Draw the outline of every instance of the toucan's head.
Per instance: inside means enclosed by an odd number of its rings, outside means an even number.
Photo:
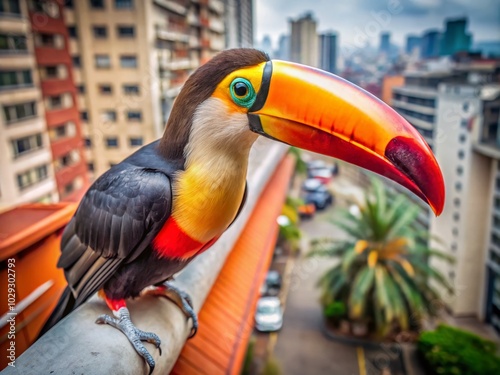
[[[364,90],[337,76],[317,69],[285,61],[270,60],[265,53],[251,49],[235,49],[222,52],[201,67],[189,78],[177,99],[168,122],[164,140],[170,139],[169,146],[173,151],[170,156],[174,157],[176,153],[185,152],[185,148],[194,134],[200,134],[199,139],[207,138],[210,132],[221,144],[255,139],[256,133],[288,144],[347,161],[389,178],[406,187],[428,203],[437,215],[441,213],[444,203],[444,183],[441,171],[429,147],[420,134],[403,118],[390,107]],[[178,144],[177,150],[172,144]]]

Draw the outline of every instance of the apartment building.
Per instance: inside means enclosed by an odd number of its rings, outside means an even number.
[[[34,49],[40,81],[40,87],[45,109],[45,118],[51,149],[56,181],[60,200],[78,201],[87,189],[89,182],[87,172],[87,165],[84,158],[84,146],[81,133],[76,91],[73,76],[72,63],[69,48],[68,30],[65,23],[62,2],[58,1],[34,0],[28,0],[29,15],[34,43]]]
[[[46,128],[44,107],[35,54],[35,50],[28,12],[28,4],[24,1],[16,1],[0,0],[0,175],[0,210],[22,203],[31,202],[47,202],[58,201],[58,192],[53,164],[49,135]]]
[[[87,0],[66,2],[65,15],[67,22],[75,80],[78,92],[78,103],[86,147],[86,157],[89,169],[96,177],[140,147],[161,136],[174,100],[183,84],[191,72],[225,47],[224,25],[224,4],[222,0]]]
[[[245,47],[243,48],[253,47],[254,43],[253,36],[253,32],[254,28],[253,23],[253,17],[254,9],[253,0],[225,0],[225,27],[226,31],[225,35],[226,39],[226,48],[234,48]]]
[[[415,126],[430,144],[443,171],[447,198],[442,215],[438,219],[431,214],[420,217],[432,236],[441,240],[431,240],[431,246],[442,249],[457,260],[452,264],[434,259],[432,265],[439,269],[456,290],[453,296],[447,296],[445,303],[454,316],[474,316],[491,323],[500,333],[500,164],[499,120],[500,104],[500,61],[486,60],[465,62],[457,62],[447,71],[430,71],[405,74],[405,85],[393,88],[393,107]]]

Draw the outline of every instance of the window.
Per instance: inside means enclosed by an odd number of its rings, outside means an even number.
[[[54,167],[56,171],[62,170],[66,167],[73,165],[79,162],[80,160],[80,155],[78,151],[77,150],[73,150],[55,160],[54,161]]]
[[[87,168],[89,172],[94,172],[94,163],[90,162],[88,163],[87,164]]]
[[[459,159],[463,159],[465,156],[465,151],[463,150],[459,150],[458,155]]]
[[[96,68],[110,68],[111,66],[110,59],[109,55],[97,54],[99,55],[95,55],[95,64]]]
[[[117,33],[118,37],[123,38],[131,38],[135,37],[135,29],[133,25],[129,26],[117,26]]]
[[[139,87],[138,85],[134,85],[127,84],[123,85],[123,90],[125,95],[139,95],[140,91],[139,92]]]
[[[74,55],[76,56],[72,56],[72,64],[74,68],[79,68],[81,67],[81,63],[80,56],[78,55]]]
[[[21,16],[21,11],[20,7],[19,0],[0,0],[0,13],[4,14],[8,14],[14,16]]]
[[[53,127],[49,128],[49,136],[51,141],[56,141],[63,138],[69,137],[73,137],[76,133],[76,128],[74,122],[69,122]]]
[[[84,94],[85,92],[85,85],[83,84],[79,84],[81,85],[77,85],[76,87],[79,94]]]
[[[0,71],[0,89],[8,88],[11,89],[21,87],[32,86],[33,82],[32,79],[31,70],[19,70],[15,71]]]
[[[137,66],[137,57],[133,55],[123,55],[121,56],[120,57],[120,63],[121,67],[126,68],[136,68]]]
[[[96,9],[104,9],[104,0],[89,0],[89,4],[91,8]]]
[[[112,110],[106,110],[102,112],[101,117],[103,122],[115,122],[117,117],[116,115],[116,111]]]
[[[64,3],[64,7],[69,9],[73,9],[74,7],[73,0],[65,0]]]
[[[16,139],[11,141],[12,142],[14,157],[16,158],[21,156],[25,154],[38,149],[43,146],[41,133],[29,136]]]
[[[57,34],[39,33],[40,34],[35,34],[35,45],[38,47],[46,47],[50,48],[63,49],[64,47],[64,38],[61,34]]]
[[[127,117],[128,121],[139,121],[139,123],[142,119],[142,112],[140,111],[128,111],[127,113]]]
[[[110,137],[106,138],[106,146],[109,148],[114,148],[118,147],[118,138],[114,137]]]
[[[455,189],[458,193],[459,192],[462,190],[462,183],[458,181],[458,182],[455,183]]]
[[[453,215],[454,222],[455,221],[459,221],[460,217],[460,214],[457,212],[456,211]]]
[[[462,175],[463,173],[463,168],[462,166],[458,166],[456,169],[456,171],[458,175]]]
[[[102,39],[107,38],[107,27],[105,26],[94,26],[93,29],[93,34],[95,38],[100,38]]]
[[[46,78],[57,78],[58,76],[58,71],[57,66],[47,66],[45,69],[45,74]]]
[[[86,111],[81,111],[80,114],[80,119],[83,121],[88,121],[88,112]]]
[[[87,137],[84,139],[85,145],[86,148],[91,148],[92,146],[92,140],[90,138]]]
[[[114,1],[115,5],[115,8],[120,9],[128,9],[133,8],[133,0],[116,0]]]
[[[48,170],[47,165],[41,165],[24,172],[17,175],[17,181],[19,189],[23,190],[30,186],[31,186],[47,178],[48,176]]]
[[[26,36],[22,35],[6,34],[0,34],[0,53],[4,54],[13,53],[23,53],[27,51],[27,45]]]
[[[141,137],[132,137],[130,138],[129,139],[129,144],[131,147],[138,146],[142,146],[143,144],[143,138]]]
[[[55,110],[59,109],[68,108],[72,106],[73,104],[73,99],[71,94],[69,93],[63,93],[63,94],[46,97],[46,106],[48,110]]]
[[[37,112],[36,111],[36,102],[31,102],[23,103],[12,105],[8,105],[3,107],[5,119],[7,124],[17,122],[29,118],[36,116]]]
[[[70,38],[77,38],[78,36],[77,30],[76,26],[68,26],[67,31],[68,29],[68,34]]]
[[[112,86],[109,84],[103,84],[99,85],[99,93],[103,95],[108,95],[112,94]]]
[[[465,143],[467,136],[466,138],[466,134],[462,134],[464,133],[460,134],[459,139],[460,143]]]

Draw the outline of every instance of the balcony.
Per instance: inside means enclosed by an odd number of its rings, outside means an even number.
[[[435,108],[427,106],[411,103],[407,101],[402,100],[392,99],[392,106],[406,109],[424,114],[433,115],[435,115],[436,111]]]
[[[426,99],[435,99],[437,95],[437,90],[432,88],[428,88],[416,86],[401,86],[399,87],[394,87],[393,89],[393,93],[398,93],[402,95],[409,96],[413,96]]]
[[[496,159],[500,159],[500,124],[494,123],[487,127],[485,127],[482,123],[479,129],[479,133],[473,145],[474,150],[488,157]]]
[[[189,39],[189,47],[193,49],[196,49],[201,47],[200,40],[198,37],[194,36],[190,36]]]
[[[171,29],[157,26],[156,35],[158,39],[170,41],[175,41],[187,43],[189,42],[189,38],[190,36],[186,34],[182,31],[177,29]]]
[[[167,61],[160,62],[160,66],[165,69],[173,71],[178,70],[184,70],[193,69],[197,67],[197,64],[193,61],[189,59],[178,59],[180,60],[176,60],[165,62]]]
[[[224,22],[220,19],[211,17],[210,19],[209,17],[209,26],[210,30],[214,31],[218,33],[224,33],[225,29]]]
[[[186,15],[187,9],[184,5],[178,4],[177,2],[169,0],[154,0],[154,3],[159,6],[167,10],[171,11],[180,15]]]
[[[224,13],[224,3],[220,0],[208,0],[208,5],[209,9],[216,13],[220,15],[223,15]]]
[[[192,26],[200,26],[200,21],[199,16],[194,13],[190,12],[187,16],[187,23]]]

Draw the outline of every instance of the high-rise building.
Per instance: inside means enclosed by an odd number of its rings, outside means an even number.
[[[421,42],[421,50],[420,54],[423,59],[439,57],[440,53],[441,43],[442,34],[437,30],[428,30],[423,34]]]
[[[58,198],[48,134],[46,130],[43,105],[28,13],[26,1],[2,1],[0,29],[0,101],[2,109],[0,117],[0,209],[21,203],[40,201],[56,201]]]
[[[87,166],[84,156],[84,146],[81,132],[76,89],[73,77],[73,72],[69,48],[68,29],[65,23],[62,3],[57,1],[35,0],[29,0],[29,13],[34,40],[35,54],[39,72],[41,92],[45,108],[45,118],[50,142],[57,185],[60,200],[79,200],[88,186]]]
[[[254,43],[253,26],[253,0],[225,0],[225,17],[226,39],[226,48],[253,47]]]
[[[406,41],[406,46],[405,50],[407,54],[413,54],[415,50],[419,50],[420,51],[422,40],[422,38],[418,36],[414,35],[408,35]]]
[[[380,36],[380,42],[379,51],[380,53],[384,53],[387,57],[388,56],[391,50],[391,46],[390,39],[391,34],[388,32],[382,32]]]
[[[48,1],[2,0],[0,10],[0,102],[1,109],[0,125],[0,210],[17,204],[32,202],[53,202],[59,200],[75,200],[80,197],[87,185],[86,167],[82,152],[82,146],[71,66],[68,50],[68,43],[62,9],[57,1]]]
[[[86,155],[90,170],[98,176],[141,146],[161,137],[174,100],[190,73],[225,47],[224,4],[223,0],[146,1],[128,0],[71,1],[65,12],[70,38],[70,48],[79,95],[80,116],[87,149]]]
[[[312,13],[306,13],[305,15],[295,20],[291,19],[289,20],[291,27],[291,38],[290,57],[291,61],[300,63],[316,67],[318,66],[318,38],[316,30],[317,26],[316,20],[313,17]]]
[[[319,36],[319,67],[324,70],[328,71],[332,73],[337,73],[337,34],[333,32],[327,32]]]
[[[276,58],[282,60],[290,60],[290,39],[289,35],[284,34],[286,35],[281,35],[278,42],[278,48],[276,54]]]
[[[471,47],[472,38],[471,34],[466,32],[467,22],[467,18],[460,18],[456,19],[446,20],[446,24],[444,34],[443,32],[441,42],[440,55],[443,56],[452,55],[458,52],[468,52]]]
[[[273,48],[271,39],[269,35],[264,35],[262,40],[259,44],[259,46],[258,48],[262,51],[266,53],[272,58],[274,57],[273,54]]]
[[[491,323],[500,333],[500,135],[500,89],[493,84],[500,81],[500,61],[479,60],[466,63],[458,63],[448,72],[433,72],[407,73],[404,86],[393,89],[393,107],[421,132],[430,143],[443,172],[446,190],[446,200],[443,212],[438,219],[431,215],[424,221],[432,237],[440,240],[431,242],[431,246],[439,248],[455,258],[454,264],[434,259],[432,265],[438,269],[455,289],[454,295],[446,298],[445,302],[454,316],[474,316]]]

